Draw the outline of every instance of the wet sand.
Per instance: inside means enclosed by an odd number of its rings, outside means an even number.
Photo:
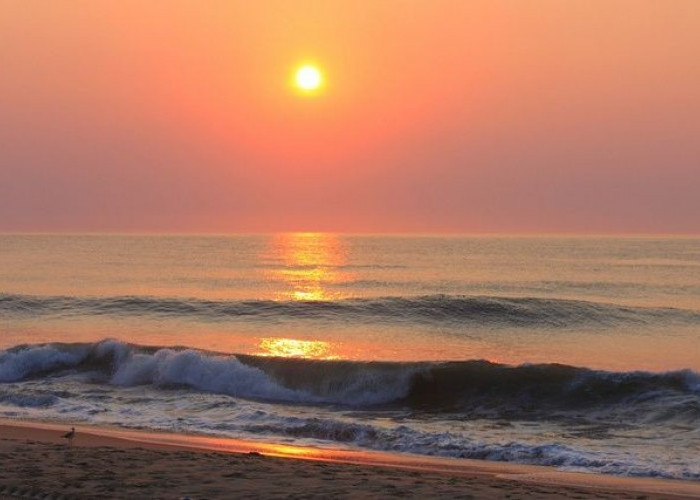
[[[560,472],[550,468],[469,460],[436,459],[383,453],[337,451],[226,439],[79,426],[72,447],[61,436],[69,427],[50,424],[4,420],[0,425],[0,498],[192,498],[349,498],[428,497],[495,499],[515,498],[628,499],[700,498],[700,483],[693,482],[627,478]]]

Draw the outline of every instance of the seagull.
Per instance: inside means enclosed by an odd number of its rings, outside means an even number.
[[[68,440],[69,446],[72,446],[72,442],[75,435],[75,429],[73,426],[70,431],[63,435],[62,438],[64,438]]]

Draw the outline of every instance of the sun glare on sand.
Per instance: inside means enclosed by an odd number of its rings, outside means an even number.
[[[315,65],[305,64],[297,69],[294,81],[297,88],[305,92],[312,92],[320,89],[323,83],[323,77],[321,72]]]

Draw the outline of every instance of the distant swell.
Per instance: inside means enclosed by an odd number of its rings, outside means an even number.
[[[115,386],[148,385],[165,390],[180,387],[198,391],[271,402],[336,405],[358,408],[370,408],[374,411],[409,409],[415,414],[455,415],[461,418],[527,419],[583,417],[587,420],[612,419],[700,424],[700,375],[689,370],[660,373],[640,372],[607,372],[554,364],[508,366],[482,361],[431,363],[411,363],[324,361],[259,357],[246,355],[221,355],[188,349],[149,348],[109,340],[93,344],[56,344],[19,346],[0,352],[0,382],[8,383],[47,377],[89,377],[93,382]],[[45,399],[36,404],[50,404]]]
[[[382,322],[517,327],[540,327],[563,328],[585,325],[596,326],[615,326],[623,324],[650,324],[661,322],[700,324],[700,312],[680,309],[631,307],[585,301],[541,298],[437,295],[402,297],[358,298],[333,301],[283,301],[261,300],[237,301],[216,301],[193,299],[169,299],[144,296],[96,297],[35,296],[0,294],[0,313],[16,315],[41,315],[57,317],[120,315],[148,317],[190,317],[206,321],[263,321],[272,319],[378,323]]]

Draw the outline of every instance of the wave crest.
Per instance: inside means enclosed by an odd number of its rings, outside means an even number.
[[[583,412],[590,418],[643,419],[661,421],[700,422],[700,375],[690,370],[659,373],[641,372],[608,372],[554,364],[510,366],[481,361],[396,363],[382,362],[326,361],[218,354],[188,349],[162,348],[129,345],[113,339],[93,344],[59,344],[18,346],[0,353],[0,382],[13,382],[42,377],[67,377],[90,374],[96,382],[119,386],[149,385],[159,388],[185,387],[191,390],[273,402],[308,404],[332,404],[357,408],[370,407],[375,411],[407,409],[424,414],[454,415],[460,418],[551,418]]]

